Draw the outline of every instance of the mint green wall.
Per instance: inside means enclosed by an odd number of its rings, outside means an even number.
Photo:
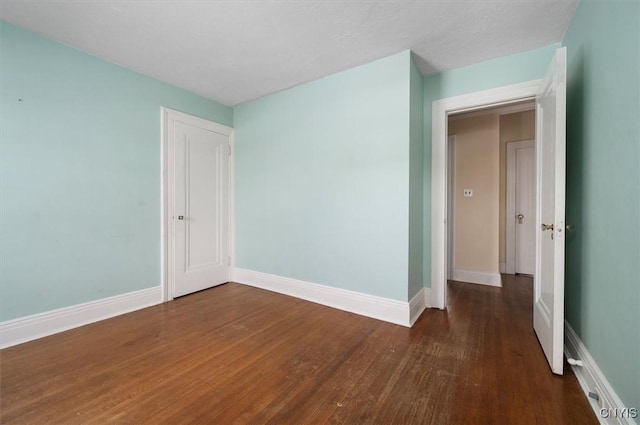
[[[576,232],[568,235],[566,245],[566,317],[623,402],[628,407],[640,407],[640,111],[640,5],[639,1],[603,1],[581,0],[562,43],[568,49],[567,164],[567,222],[576,225]]]
[[[228,125],[232,125],[232,109],[83,53],[0,21],[1,86],[0,159],[0,225],[1,229],[0,320],[5,320],[160,285],[160,106],[166,106]]]
[[[502,57],[468,66],[424,77],[424,215],[424,266],[425,286],[430,287],[431,265],[431,218],[430,214],[431,208],[431,127],[432,101],[441,99],[543,78],[552,57],[559,44],[554,44],[549,46]]]
[[[236,177],[236,263],[238,267],[404,301],[408,300],[409,192],[410,51],[395,55],[238,106],[234,110]]]
[[[423,184],[423,83],[421,71],[411,57],[410,72],[410,167],[409,190],[409,300],[424,286],[423,267],[423,195],[424,191]]]

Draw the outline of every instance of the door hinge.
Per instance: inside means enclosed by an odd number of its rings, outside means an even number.
[[[231,149],[231,147],[229,144],[228,147],[228,154],[230,157],[232,153]]]
[[[232,257],[228,256],[228,264],[230,267],[231,263],[231,258]]]

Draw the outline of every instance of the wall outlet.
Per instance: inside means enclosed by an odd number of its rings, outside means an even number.
[[[464,197],[473,197],[473,189],[464,189],[463,193],[464,195]]]

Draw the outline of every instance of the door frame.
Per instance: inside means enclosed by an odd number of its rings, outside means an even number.
[[[455,171],[456,158],[455,154],[456,150],[456,135],[449,135],[447,140],[448,146],[447,159],[448,157],[447,196],[448,197],[447,222],[449,225],[447,229],[448,246],[447,279],[452,280],[454,271],[455,245],[455,210],[456,206],[455,197],[456,190]]]
[[[448,241],[447,205],[448,145],[448,115],[454,113],[467,112],[507,105],[528,100],[534,100],[542,80],[534,80],[526,82],[433,101],[432,106],[432,155],[431,164],[432,170],[431,203],[431,303],[433,308],[446,309],[447,301]]]
[[[515,215],[516,179],[516,149],[524,147],[533,147],[535,151],[535,140],[524,140],[520,141],[512,141],[506,143],[506,188],[505,237],[506,241],[505,248],[505,273],[510,274],[515,274],[516,250],[515,223],[514,219]]]
[[[175,285],[173,269],[174,265],[174,242],[173,221],[170,213],[174,198],[174,186],[169,184],[174,174],[174,164],[175,152],[172,138],[170,138],[169,129],[170,123],[175,120],[202,126],[228,136],[230,149],[229,156],[228,178],[229,186],[228,234],[229,244],[229,279],[230,281],[235,259],[235,203],[234,128],[165,107],[161,107],[161,210],[161,274],[162,302],[173,300]]]

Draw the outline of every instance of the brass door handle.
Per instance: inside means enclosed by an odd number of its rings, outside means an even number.
[[[541,227],[542,231],[550,230],[553,231],[554,229],[554,224],[542,224]]]

